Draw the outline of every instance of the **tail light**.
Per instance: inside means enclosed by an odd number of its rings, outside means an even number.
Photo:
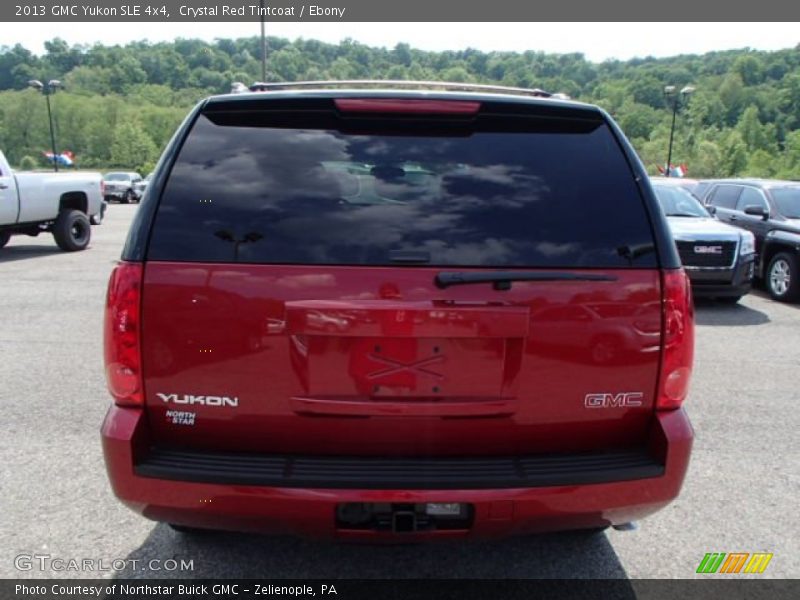
[[[100,185],[100,191],[101,197],[103,197],[105,193],[105,183],[101,178]]]
[[[113,270],[109,282],[106,301],[104,331],[104,347],[105,369],[108,388],[116,403],[123,406],[141,406],[144,402],[140,346],[140,307],[143,269],[140,264],[122,262]]]
[[[689,279],[682,268],[663,272],[663,349],[659,382],[659,389],[656,408],[660,410],[669,410],[679,408],[687,396],[692,371],[694,348],[694,310]]]
[[[476,115],[482,106],[480,102],[449,100],[415,99],[367,98],[339,98],[334,100],[335,106],[339,111],[347,113],[353,112],[362,113],[403,113],[426,114]]]

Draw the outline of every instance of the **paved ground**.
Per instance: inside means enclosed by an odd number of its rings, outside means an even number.
[[[59,253],[50,236],[14,238],[0,254],[0,398],[3,408],[0,440],[2,505],[0,512],[0,577],[40,577],[53,575],[48,571],[17,571],[13,559],[20,554],[43,554],[61,558],[194,560],[194,577],[629,577],[634,578],[691,577],[704,552],[769,551],[775,554],[765,576],[800,577],[800,443],[798,439],[798,374],[800,370],[800,307],[774,303],[760,293],[752,294],[735,307],[706,303],[697,307],[698,341],[693,393],[688,408],[697,432],[696,450],[682,496],[666,510],[642,522],[637,532],[612,532],[593,536],[551,535],[484,544],[380,547],[347,546],[247,535],[212,535],[202,539],[184,539],[166,527],[148,522],[118,505],[108,489],[97,431],[109,401],[102,376],[101,329],[104,288],[113,262],[118,256],[135,206],[112,205],[103,226],[93,228],[92,248],[78,254]],[[171,574],[129,569],[123,575],[141,577]]]

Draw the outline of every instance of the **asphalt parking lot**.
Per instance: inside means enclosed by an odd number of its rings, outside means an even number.
[[[798,403],[800,378],[800,305],[782,305],[755,291],[735,307],[705,301],[697,306],[697,350],[692,392],[687,407],[697,435],[691,467],[681,497],[664,511],[639,523],[638,531],[588,535],[568,534],[538,536],[497,542],[400,546],[357,546],[248,535],[216,534],[189,539],[129,512],[114,499],[107,484],[98,431],[109,401],[102,374],[101,329],[105,285],[137,206],[111,205],[103,225],[95,228],[89,250],[71,254],[59,252],[51,236],[15,237],[0,253],[0,367],[2,507],[0,514],[0,577],[96,577],[110,574],[15,569],[15,556],[36,554],[69,559],[192,559],[194,571],[172,572],[128,568],[117,575],[132,577],[334,577],[626,578],[690,578],[706,552],[774,552],[774,557],[762,577],[800,577],[800,455]]]

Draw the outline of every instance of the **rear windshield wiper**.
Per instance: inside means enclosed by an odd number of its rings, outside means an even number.
[[[495,290],[503,291],[511,289],[512,281],[522,281],[546,282],[553,281],[616,281],[617,277],[609,275],[593,274],[579,274],[567,272],[515,272],[503,271],[481,272],[452,272],[444,271],[437,274],[434,281],[437,287],[442,289],[456,285],[487,283],[492,283]]]

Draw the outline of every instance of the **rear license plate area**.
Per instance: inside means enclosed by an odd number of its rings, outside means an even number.
[[[462,338],[373,338],[367,337],[333,338],[320,336],[309,341],[309,387],[312,394],[335,396],[388,397],[392,398],[495,397],[502,395],[506,348],[506,340],[495,338],[484,339]]]
[[[340,503],[336,510],[336,528],[342,530],[392,532],[397,534],[421,532],[465,530],[471,529],[474,519],[474,507],[467,503]]]

